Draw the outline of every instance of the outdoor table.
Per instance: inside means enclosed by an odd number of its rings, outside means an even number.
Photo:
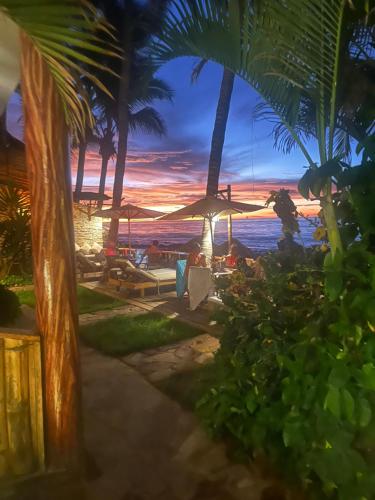
[[[195,310],[199,305],[202,302],[210,295],[214,292],[214,284],[212,278],[212,273],[210,268],[192,266],[189,270],[188,281],[189,302],[189,306],[190,310]]]

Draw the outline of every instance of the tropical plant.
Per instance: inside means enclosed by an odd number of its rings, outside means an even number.
[[[277,191],[271,191],[269,197],[264,204],[268,207],[273,202],[273,210],[276,214],[281,220],[282,224],[282,230],[284,235],[289,234],[299,233],[300,231],[298,221],[298,215],[297,208],[294,203],[289,194],[289,190],[281,189]]]
[[[2,275],[6,276],[11,273],[16,274],[30,273],[31,269],[31,240],[30,217],[30,201],[28,193],[19,188],[8,186],[2,186],[0,189],[0,243],[1,267],[0,271]]]
[[[153,2],[140,3],[135,0],[126,1],[122,4],[114,0],[109,2],[97,0],[96,5],[102,10],[109,22],[116,28],[124,56],[121,62],[111,61],[111,66],[116,74],[121,75],[119,80],[109,77],[107,87],[111,89],[116,105],[112,114],[115,118],[118,136],[116,155],[115,174],[112,204],[113,208],[118,208],[121,204],[123,193],[123,184],[127,152],[128,134],[133,129],[139,128],[145,131],[161,134],[165,133],[165,126],[159,114],[149,105],[156,99],[165,99],[169,100],[173,97],[171,90],[167,84],[154,76],[158,66],[153,63],[145,52],[152,35],[158,32],[167,2],[166,0],[160,0]],[[109,239],[117,240],[119,220],[112,218],[109,233]],[[108,81],[104,77],[104,84]]]
[[[176,0],[170,10],[161,37],[154,45],[157,61],[164,61],[179,56],[194,55],[214,60],[224,65],[250,83],[259,93],[301,149],[309,164],[309,171],[319,168],[310,155],[304,143],[304,135],[310,132],[300,125],[305,112],[306,95],[316,116],[311,125],[318,144],[321,167],[334,157],[334,145],[338,132],[338,95],[342,92],[343,44],[346,40],[344,34],[348,9],[355,8],[355,3],[338,0],[327,1],[323,0],[288,0],[284,2],[237,0],[228,3],[228,10],[224,3],[208,0],[183,2]],[[331,184],[328,180],[321,188],[319,195],[333,255],[342,251],[342,244],[336,221],[333,205]],[[371,32],[363,18],[353,31],[354,40],[350,41],[354,51],[367,53],[365,49],[371,39]],[[367,20],[373,14],[369,11]]]
[[[106,72],[111,70],[95,61],[92,54],[106,54],[116,58],[121,57],[114,44],[110,45],[102,41],[98,33],[110,35],[114,41],[112,28],[103,17],[99,17],[89,2],[77,0],[51,0],[43,3],[43,19],[40,18],[40,3],[36,1],[23,0],[15,2],[11,0],[0,0],[0,13],[10,18],[29,38],[42,56],[55,82],[57,91],[61,98],[66,120],[72,132],[76,133],[80,130],[84,131],[86,124],[93,126],[93,118],[86,94],[81,84],[79,75],[83,75],[104,92],[110,93],[94,73],[85,68],[96,68]]]

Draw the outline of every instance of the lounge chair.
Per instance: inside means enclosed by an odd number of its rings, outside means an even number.
[[[76,254],[76,264],[77,272],[82,280],[87,278],[96,279],[103,275],[103,264],[99,262],[93,260],[89,258],[81,252],[79,250]]]
[[[140,269],[135,267],[131,262],[126,259],[117,259],[116,264],[121,270],[121,275],[115,270],[109,274],[108,283],[115,286],[119,290],[123,288],[129,291],[135,290],[139,290],[141,297],[144,297],[146,289],[156,289],[159,295],[161,286],[171,286],[176,284],[176,270],[168,268],[149,270]]]

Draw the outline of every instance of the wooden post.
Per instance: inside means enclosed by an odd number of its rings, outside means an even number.
[[[228,239],[228,253],[230,252],[230,248],[232,243],[232,216],[230,215],[229,214],[227,219]],[[231,201],[231,185],[227,185],[228,199],[228,201]]]
[[[130,218],[128,218],[128,246],[130,252],[131,246],[131,225]]]
[[[78,344],[77,340],[78,322],[76,299],[76,291],[71,183],[71,174],[69,160],[68,133],[61,102],[48,68],[28,37],[21,33],[22,51],[21,57],[22,91],[25,121],[26,158],[30,185],[31,201],[31,219],[34,273],[34,286],[36,298],[36,319],[42,342],[42,360],[45,427],[46,464],[49,469],[62,468],[73,471],[78,470],[81,454],[81,393]]]

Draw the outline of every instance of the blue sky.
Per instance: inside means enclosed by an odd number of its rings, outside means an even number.
[[[124,197],[129,201],[163,209],[176,208],[204,195],[211,139],[223,70],[218,64],[207,63],[196,83],[191,84],[190,77],[196,58],[181,58],[170,62],[161,68],[159,74],[175,91],[173,102],[156,102],[155,106],[165,120],[167,127],[167,136],[160,138],[136,132],[130,136],[124,186]],[[245,82],[236,77],[232,98],[224,148],[220,181],[223,186],[230,183],[237,199],[251,202],[264,203],[269,191],[281,187],[289,188],[299,205],[306,203],[297,195],[296,182],[302,175],[307,162],[298,148],[287,156],[274,149],[271,134],[272,125],[265,121],[253,122],[252,113],[259,98],[255,91]],[[99,178],[100,160],[96,145],[91,145],[86,158],[84,189],[96,191]],[[20,112],[19,98],[13,97],[9,108],[8,121],[10,128],[18,137],[22,137],[22,129],[19,122]],[[111,195],[114,173],[113,163],[109,169],[107,179],[107,192]],[[77,154],[73,154],[72,160],[74,184]],[[316,159],[315,148],[309,144],[309,151]]]

